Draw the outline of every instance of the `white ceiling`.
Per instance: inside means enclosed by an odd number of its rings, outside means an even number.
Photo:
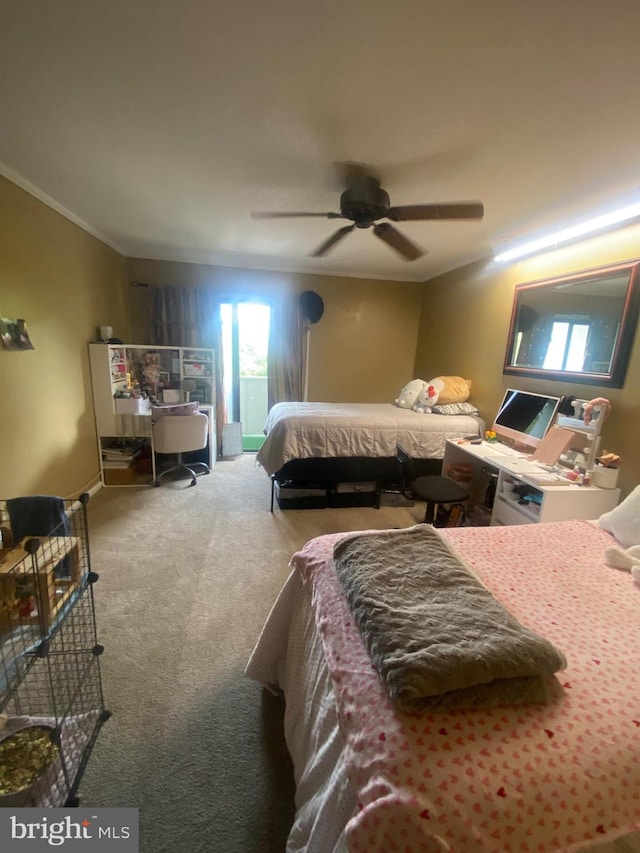
[[[0,172],[49,201],[127,256],[420,281],[497,251],[525,236],[628,202],[639,192],[640,96],[637,36],[640,31],[640,5],[634,0],[538,0],[526,3],[513,0],[277,0],[108,0],[1,0],[0,51]],[[482,222],[410,222],[396,226],[429,253],[408,264],[369,230],[355,230],[322,260],[307,255],[344,222],[325,219],[253,220],[252,210],[338,211],[341,188],[335,164],[346,161],[365,164],[375,170],[393,205],[479,199],[486,205]]]

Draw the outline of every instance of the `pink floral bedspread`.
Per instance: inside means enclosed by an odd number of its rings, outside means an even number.
[[[531,851],[575,851],[640,828],[640,589],[627,574],[604,565],[603,550],[614,541],[608,534],[586,521],[493,528],[443,529],[442,534],[518,619],[563,649],[570,666],[558,676],[564,688],[562,699],[550,706],[462,710],[412,717],[395,710],[366,652],[333,570],[332,547],[344,533],[314,538],[291,561],[312,586],[315,617],[337,698],[339,723],[345,740],[347,773],[358,794],[358,810],[347,826],[348,849],[359,853],[433,851],[517,853]]]

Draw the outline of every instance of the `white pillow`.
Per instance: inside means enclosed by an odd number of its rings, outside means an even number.
[[[626,548],[636,545],[640,545],[640,486],[636,486],[632,492],[618,506],[598,518],[598,525],[614,536],[622,546]]]

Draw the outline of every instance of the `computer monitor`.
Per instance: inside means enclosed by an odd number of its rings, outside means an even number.
[[[531,450],[536,448],[554,422],[562,398],[512,389],[507,389],[497,412],[492,428],[500,440],[518,449]]]

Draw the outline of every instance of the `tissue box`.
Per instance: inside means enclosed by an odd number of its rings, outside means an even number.
[[[117,414],[130,415],[141,415],[150,413],[151,409],[151,404],[148,398],[115,398],[115,410]]]

